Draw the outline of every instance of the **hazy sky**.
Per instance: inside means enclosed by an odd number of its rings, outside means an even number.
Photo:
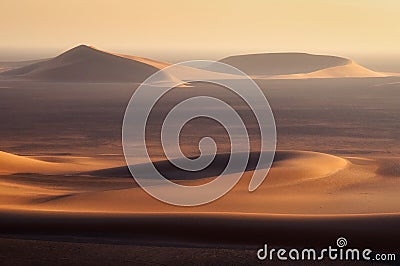
[[[168,60],[188,58],[217,58],[237,53],[287,51],[301,51],[360,57],[400,58],[400,1],[396,0],[301,0],[285,1],[281,0],[211,1],[170,0],[166,1],[139,0],[92,1],[86,0],[0,0],[0,60],[30,58],[35,58],[54,55],[82,43],[93,45],[99,48]]]

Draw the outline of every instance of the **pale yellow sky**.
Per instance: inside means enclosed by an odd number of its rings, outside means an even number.
[[[0,5],[0,60],[16,58],[51,56],[81,43],[90,44],[103,49],[165,59],[220,57],[237,53],[289,51],[301,51],[349,56],[400,56],[400,1],[396,0],[328,0],[324,1],[312,0],[257,0],[235,1],[222,0],[216,1],[202,1],[174,0],[164,1],[142,0],[138,1],[126,0],[104,1],[60,0],[1,0]]]

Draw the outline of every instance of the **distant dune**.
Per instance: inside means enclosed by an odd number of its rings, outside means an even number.
[[[0,151],[0,176],[2,175],[22,173],[49,174],[57,174],[61,173],[65,174],[77,172],[97,169],[100,165],[104,165],[104,161],[96,161],[90,158],[82,157],[73,157],[67,158],[62,162],[57,162],[57,160],[53,158],[47,157],[47,161],[41,160],[35,157],[22,156],[4,152]]]
[[[80,45],[52,59],[0,64],[0,78],[7,79],[16,79],[61,82],[92,82],[96,83],[111,82],[142,82],[152,74],[171,65],[171,64],[137,56],[118,54],[108,52],[84,45]],[[395,76],[400,74],[376,72],[359,65],[352,60],[335,56],[306,54],[308,53],[265,53],[261,54],[235,55],[225,58],[219,61],[236,67],[256,79],[292,79],[325,78],[368,77],[376,77]],[[166,76],[165,80],[180,80],[215,79],[216,75],[212,66],[202,69],[197,69],[190,67],[182,66],[175,69],[174,75]],[[225,73],[219,73],[218,79],[236,79],[241,77]]]
[[[220,62],[226,63],[236,67],[247,73],[249,75],[276,75],[291,74],[306,73],[330,67],[345,65],[349,63],[348,59],[332,56],[315,55],[303,53],[263,53],[261,54],[257,54],[237,55],[224,58]]]
[[[238,55],[225,58],[219,61],[235,66],[252,77],[259,78],[288,79],[321,78],[332,78],[355,77],[379,77],[388,76],[388,74],[373,71],[359,65],[352,60],[336,56],[322,55],[316,55],[304,53],[265,53],[261,54]]]
[[[46,162],[34,159],[29,158],[8,153],[2,152],[0,150],[0,174],[8,174],[12,173],[21,172],[28,173],[26,172],[35,173],[45,173],[54,172],[58,165],[57,163]]]
[[[384,77],[391,76],[385,73],[376,72],[359,65],[353,61],[349,61],[349,63],[345,65],[338,66],[327,68],[312,72],[308,73],[301,74],[281,75],[274,76],[273,78],[278,79],[296,79],[317,78],[347,78],[354,77],[352,78],[361,77]]]
[[[134,57],[125,57],[109,53],[84,45],[80,45],[52,59],[3,72],[0,75],[7,77],[32,80],[48,81],[77,82],[141,82],[157,71],[165,64],[144,58]]]
[[[49,59],[40,59],[38,60],[19,61],[4,62],[0,62],[0,73],[6,71],[14,69],[19,68],[37,63],[48,60]]]

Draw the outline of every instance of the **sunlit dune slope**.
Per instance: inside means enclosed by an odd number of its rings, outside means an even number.
[[[48,174],[66,174],[97,169],[102,166],[107,165],[107,162],[90,158],[82,157],[70,158],[65,162],[53,162],[54,160],[49,161],[45,161],[30,157],[17,155],[0,151],[0,175],[15,174],[21,173]],[[111,162],[109,165],[113,165]]]
[[[21,173],[46,173],[55,172],[60,166],[60,164],[49,162],[42,161],[25,157],[12,154],[3,152],[0,151],[0,174]]]
[[[332,67],[308,73],[302,74],[278,75],[271,78],[278,79],[296,79],[319,78],[348,78],[353,77],[351,78],[372,77],[384,77],[389,75],[387,74],[373,71],[359,65],[353,61],[352,61],[345,65]]]

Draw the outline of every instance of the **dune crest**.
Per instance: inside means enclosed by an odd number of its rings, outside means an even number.
[[[362,66],[352,61],[345,65],[332,67],[308,73],[302,74],[280,75],[274,76],[270,78],[277,79],[298,79],[319,78],[350,78],[373,77],[384,77],[388,76],[387,74],[373,71]]]

